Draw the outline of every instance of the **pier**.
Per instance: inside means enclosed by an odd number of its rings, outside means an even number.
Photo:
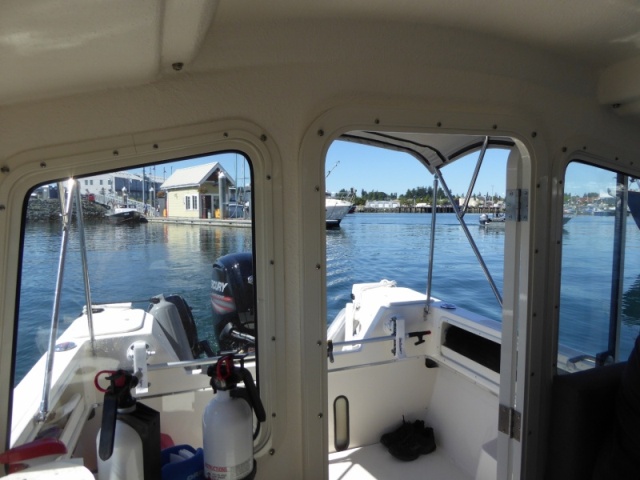
[[[147,216],[148,223],[179,224],[206,226],[218,226],[248,228],[250,228],[252,224],[251,220],[247,219],[206,219],[187,217],[174,217],[152,216]]]
[[[403,206],[384,208],[376,207],[378,208],[367,207],[363,205],[356,206],[356,213],[432,213],[432,206]],[[490,214],[495,213],[496,209],[491,207],[468,207],[465,213],[485,213]],[[436,213],[455,213],[452,205],[436,206]]]

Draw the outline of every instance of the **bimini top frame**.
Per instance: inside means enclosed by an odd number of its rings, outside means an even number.
[[[41,404],[38,412],[35,417],[36,422],[45,422],[50,412],[49,407],[52,376],[55,352],[55,344],[58,334],[60,301],[64,270],[72,217],[74,199],[77,207],[77,220],[80,239],[80,247],[82,262],[88,326],[92,351],[95,356],[95,339],[92,314],[92,306],[85,241],[82,203],[77,181],[70,178],[66,183],[60,182],[59,186],[62,224],[62,235],[52,313],[50,333],[47,352],[44,383]]]

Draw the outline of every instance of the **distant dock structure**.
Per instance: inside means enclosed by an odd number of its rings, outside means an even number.
[[[356,206],[356,212],[365,213],[432,213],[432,208],[431,204],[423,203],[417,203],[413,205],[403,205],[397,200],[369,200],[363,205]],[[467,206],[467,213],[488,213],[493,212],[497,209],[493,206]],[[454,213],[453,205],[449,204],[436,206],[436,213]]]

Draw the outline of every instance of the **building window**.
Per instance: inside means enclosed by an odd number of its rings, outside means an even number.
[[[191,208],[191,197],[189,196],[185,196],[185,210],[190,210]]]
[[[193,210],[197,210],[198,208],[198,196],[196,195],[192,195],[192,208]]]

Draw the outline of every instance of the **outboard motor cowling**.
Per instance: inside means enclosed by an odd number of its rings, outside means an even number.
[[[207,341],[199,339],[196,325],[191,308],[183,297],[175,294],[165,296],[162,294],[152,298],[148,311],[154,317],[171,344],[176,354],[180,360],[189,360],[198,358],[203,354],[209,357],[214,355]]]
[[[220,351],[241,351],[247,352],[255,350],[255,319],[253,273],[253,264],[252,253],[234,253],[219,258],[213,265],[211,285],[211,298],[214,332]]]

